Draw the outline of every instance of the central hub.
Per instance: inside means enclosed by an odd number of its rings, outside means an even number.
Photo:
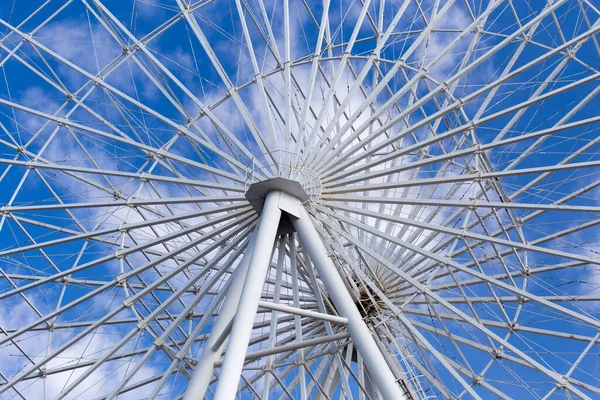
[[[280,191],[300,200],[304,206],[310,202],[310,198],[300,183],[296,181],[280,177],[274,178],[258,182],[251,185],[246,192],[245,196],[256,211],[260,215],[263,209],[265,200],[268,193],[274,191]],[[291,233],[295,231],[287,213],[283,213],[279,225],[277,234],[280,235]]]
[[[318,174],[311,169],[306,163],[301,156],[285,151],[278,150],[253,156],[246,168],[246,178],[245,182],[246,196],[259,214],[262,210],[265,196],[270,190],[278,190],[297,198],[307,206],[307,202],[313,205],[319,201],[321,193],[321,182]]]
[[[304,204],[308,203],[310,199],[302,186],[299,182],[285,178],[279,177],[273,178],[251,184],[246,192],[245,196],[259,215],[262,211],[267,194],[272,191],[280,191],[288,194],[300,200]]]

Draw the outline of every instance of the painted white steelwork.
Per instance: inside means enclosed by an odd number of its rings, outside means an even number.
[[[389,400],[406,398],[404,394],[371,335],[342,279],[327,255],[325,247],[322,243],[305,210],[301,200],[282,191],[290,188],[295,183],[287,180],[279,180],[274,185],[267,181],[258,183],[248,191],[263,192],[262,196],[265,205],[255,206],[261,213],[244,285],[240,298],[226,296],[225,303],[232,301],[238,304],[236,313],[232,320],[227,345],[227,349],[219,376],[219,380],[215,394],[216,399],[235,399],[238,388],[230,383],[240,379],[257,309],[261,304],[260,299],[271,256],[271,250],[274,245],[282,214],[286,213],[298,234],[298,240],[309,256],[317,271],[337,310],[347,323],[349,334],[362,357],[384,399]],[[204,398],[206,387],[198,385],[189,385],[185,398]],[[204,367],[194,372],[204,377],[193,377],[191,382],[204,381],[212,375],[212,370],[207,374],[209,367]],[[214,346],[205,348],[199,362],[211,362],[209,356],[203,353],[215,354]],[[273,189],[281,184],[281,190]],[[278,306],[279,311],[286,309]]]
[[[600,397],[600,233],[600,110],[600,4],[595,0],[230,0],[6,0],[0,2],[0,399],[319,399],[592,399]]]

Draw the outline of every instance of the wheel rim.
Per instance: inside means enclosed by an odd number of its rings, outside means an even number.
[[[185,391],[259,217],[244,195],[250,185],[276,176],[298,180],[310,197],[305,206],[399,383],[413,398],[546,398],[562,396],[593,398],[600,393],[597,370],[599,332],[598,307],[599,138],[598,133],[598,8],[589,1],[519,2],[265,2],[107,1],[26,2],[0,7],[0,63],[4,77],[0,97],[1,260],[0,287],[3,398],[179,398]],[[239,385],[240,397],[365,398],[374,393],[362,359],[350,338],[343,338],[247,362]],[[293,232],[276,242],[262,300],[332,314],[337,312]],[[344,333],[344,326],[260,307],[248,352]]]

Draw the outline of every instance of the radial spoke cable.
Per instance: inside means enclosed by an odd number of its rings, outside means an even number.
[[[600,55],[600,3],[596,0],[119,0],[6,0],[0,3],[0,399],[177,399],[186,400],[281,399],[420,400],[433,399],[600,399]]]

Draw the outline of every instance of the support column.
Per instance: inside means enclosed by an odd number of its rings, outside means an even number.
[[[208,339],[206,342],[185,394],[183,400],[203,400],[214,373],[214,363],[219,360],[222,354],[225,342],[217,343],[218,341],[229,327],[238,307],[239,301],[247,273],[256,239],[256,234],[255,232],[241,260],[233,274],[231,283],[216,320],[213,325]]]
[[[366,393],[371,400],[380,400],[381,398],[378,391],[376,386],[373,384],[373,380],[372,376],[369,372],[365,367],[364,376],[365,374],[365,389]]]
[[[271,256],[282,212],[279,207],[279,199],[281,192],[277,191],[271,191],[266,196],[252,250],[252,255],[231,330],[224,359],[215,394],[215,400],[234,400],[236,395],[243,366],[264,284],[270,263]]]
[[[392,372],[386,362],[356,306],[342,279],[331,260],[327,255],[326,249],[320,238],[318,233],[304,207],[300,205],[298,209],[299,218],[290,217],[292,223],[298,234],[300,242],[309,255],[334,304],[340,315],[348,319],[347,328],[375,384],[379,390],[384,400],[399,400],[406,399]]]

